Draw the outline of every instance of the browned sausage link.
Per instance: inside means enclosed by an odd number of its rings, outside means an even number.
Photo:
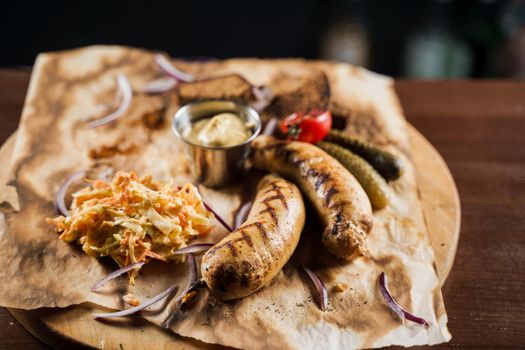
[[[240,298],[249,295],[266,285],[278,273],[288,260],[297,246],[304,223],[305,215],[304,203],[299,189],[293,184],[275,175],[267,175],[259,182],[258,193],[246,222],[205,253],[202,260],[201,271],[203,278],[211,293],[218,298],[225,300]]]
[[[255,168],[266,170],[277,173],[295,182],[310,200],[319,213],[326,227],[323,233],[323,243],[328,250],[335,255],[349,260],[366,252],[366,236],[371,231],[373,223],[373,215],[370,202],[364,190],[353,176],[336,160],[319,148],[311,144],[300,142],[290,142],[280,141],[268,136],[260,136],[252,142],[253,152],[253,164]]]

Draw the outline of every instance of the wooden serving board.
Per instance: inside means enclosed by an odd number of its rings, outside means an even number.
[[[72,345],[106,349],[215,349],[223,347],[206,344],[196,340],[179,336],[170,331],[164,330],[138,318],[123,320],[102,322],[94,320],[90,315],[99,308],[88,303],[63,309],[50,308],[31,310],[8,309],[15,318],[34,335],[46,344],[56,348],[68,348]],[[443,285],[453,264],[459,237],[460,221],[460,204],[457,188],[447,166],[435,148],[413,127],[409,125],[409,133],[419,189],[426,225],[435,254],[437,271]],[[0,149],[0,164],[9,164],[16,135],[12,135]],[[4,173],[0,178],[4,181]]]

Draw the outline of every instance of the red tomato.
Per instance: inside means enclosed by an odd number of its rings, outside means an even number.
[[[307,113],[294,113],[286,117],[281,123],[281,131],[290,139],[292,139],[310,143],[316,143],[322,140],[329,132],[332,126],[332,116],[330,111],[313,110]]]

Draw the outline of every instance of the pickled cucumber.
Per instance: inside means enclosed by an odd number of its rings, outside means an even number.
[[[336,144],[345,148],[356,154],[364,159],[373,166],[384,179],[388,181],[397,179],[404,173],[404,166],[400,158],[386,151],[380,149],[366,142],[350,136],[341,131],[335,130],[331,130],[325,138],[324,141],[330,142]]]
[[[386,182],[379,174],[369,163],[359,156],[340,146],[332,143],[323,141],[318,143],[316,145],[335,158],[354,176],[364,189],[369,198],[374,209],[382,209],[389,204],[389,188]]]

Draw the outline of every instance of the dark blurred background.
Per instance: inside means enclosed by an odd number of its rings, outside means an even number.
[[[26,1],[20,0],[2,3],[0,13],[0,66],[31,66],[38,52],[65,49],[94,44],[120,44],[166,51],[175,57],[301,57],[339,60],[361,65],[380,73],[396,76],[426,78],[497,77],[525,79],[525,1],[467,0],[335,0],[195,1]]]

